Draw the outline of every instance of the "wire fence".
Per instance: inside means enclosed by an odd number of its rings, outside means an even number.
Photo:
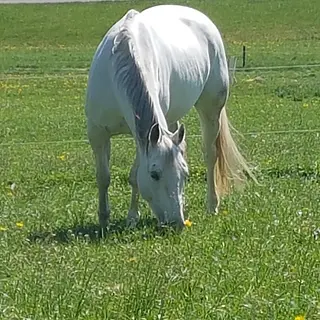
[[[39,75],[31,74],[26,74],[20,73],[15,75],[9,74],[0,76],[0,81],[40,79],[66,78],[87,77],[88,73],[88,69],[80,68],[61,68],[59,72],[65,72],[69,71],[69,73],[43,74]],[[0,143],[0,148],[18,146],[37,146],[55,144],[81,144],[90,143],[85,139],[79,140],[67,140],[45,141],[17,141]],[[230,68],[229,70],[234,72],[255,71],[261,70],[266,71],[305,68],[319,68],[320,64],[308,64],[304,65],[291,65],[250,67]],[[256,131],[241,133],[242,136],[251,136],[253,137],[263,135],[288,134],[301,134],[316,133],[319,137],[320,127],[315,129],[298,129],[288,130]],[[132,140],[132,137],[127,137],[113,137],[112,140],[119,141],[125,141]],[[187,139],[201,138],[201,134],[197,135],[189,135]],[[71,70],[75,73],[70,73]]]
[[[41,146],[48,145],[71,144],[89,144],[89,141],[86,139],[76,139],[74,140],[55,140],[49,141],[51,140],[45,141],[25,141],[27,142],[20,141],[14,142],[0,143],[0,148],[4,147],[23,146]],[[242,133],[239,135],[257,137],[263,135],[288,134],[301,134],[316,133],[320,137],[320,127],[315,129],[308,129],[286,130],[262,131],[255,131]],[[114,141],[133,141],[133,137],[127,137],[129,136],[117,137],[116,136],[111,139]],[[200,138],[203,136],[200,134],[191,135],[187,136],[188,141],[190,139]]]
[[[0,75],[0,81],[6,81],[24,79],[28,80],[29,79],[41,79],[48,78],[46,79],[55,78],[70,78],[83,77],[87,77],[89,68],[59,68],[59,72],[50,74],[50,73],[43,74],[19,73],[14,74],[10,73]],[[234,69],[228,69],[231,71],[239,72],[262,71],[275,71],[295,69],[313,69],[320,68],[320,64],[303,64],[301,65],[285,65],[265,66],[243,67],[237,67]]]

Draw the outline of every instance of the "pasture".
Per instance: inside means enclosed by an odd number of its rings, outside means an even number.
[[[168,320],[223,319],[320,319],[320,185],[320,130],[319,119],[320,97],[320,67],[311,67],[242,71],[236,73],[237,81],[232,87],[227,109],[232,124],[242,135],[236,137],[244,153],[257,168],[256,174],[261,186],[250,181],[242,193],[236,192],[223,199],[219,215],[206,214],[204,169],[198,118],[194,110],[182,121],[186,124],[190,178],[186,188],[186,214],[193,223],[180,234],[158,232],[154,216],[143,201],[141,205],[142,219],[136,230],[125,229],[125,223],[130,197],[128,174],[133,160],[134,146],[132,139],[113,138],[112,145],[110,201],[112,212],[110,230],[104,239],[98,237],[97,194],[94,163],[91,150],[86,141],[86,127],[83,107],[88,68],[97,45],[108,28],[130,8],[141,9],[161,2],[153,1],[134,1],[117,3],[38,5],[0,5],[0,20],[4,30],[0,37],[0,319],[88,319],[164,319]],[[248,48],[247,67],[320,64],[320,4],[318,0],[300,1],[296,0],[270,1],[234,0],[194,1],[169,3],[184,3],[199,9],[211,17],[221,31],[229,56],[237,56],[241,66],[242,44]]]

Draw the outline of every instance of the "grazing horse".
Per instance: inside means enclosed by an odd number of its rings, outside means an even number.
[[[240,153],[231,135],[225,107],[229,93],[229,74],[224,45],[219,31],[210,19],[202,13],[189,7],[174,5],[159,5],[147,9],[141,12],[131,9],[110,28],[99,45],[94,55],[89,74],[85,107],[88,137],[96,160],[96,176],[99,193],[99,221],[102,228],[106,228],[110,215],[108,189],[110,182],[109,162],[110,158],[110,137],[120,134],[131,134],[136,142],[136,156],[128,178],[132,188],[131,202],[126,223],[133,227],[139,219],[138,203],[140,194],[149,204],[160,224],[173,223],[179,227],[184,227],[184,188],[189,169],[185,157],[186,144],[185,139],[186,131],[183,124],[179,124],[179,120],[195,107],[199,115],[204,147],[204,157],[207,170],[207,204],[209,212],[217,212],[220,196],[228,192],[236,181],[244,182],[245,172],[254,177],[244,158]]]

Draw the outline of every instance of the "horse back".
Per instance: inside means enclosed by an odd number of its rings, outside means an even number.
[[[141,61],[145,60],[145,66],[150,68],[150,61],[155,66],[151,73],[158,76],[153,80],[158,83],[158,89],[160,104],[169,122],[173,122],[184,116],[194,105],[199,98],[206,86],[208,81],[212,84],[222,87],[227,73],[227,65],[224,48],[220,33],[212,21],[205,15],[197,10],[187,7],[175,5],[158,5],[145,10],[135,17],[132,25],[132,29],[138,49],[143,47],[142,57]],[[140,42],[145,44],[140,47]]]

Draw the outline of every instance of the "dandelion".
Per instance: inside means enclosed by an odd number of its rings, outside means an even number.
[[[16,222],[16,226],[19,228],[23,228],[24,227],[24,223],[22,222]]]
[[[62,153],[62,154],[58,156],[58,159],[62,160],[60,161],[65,161],[67,158],[67,154],[66,153]]]
[[[295,320],[305,320],[305,316],[301,315],[299,315],[295,317]]]
[[[191,227],[192,226],[192,222],[188,219],[184,221],[184,225],[187,227]]]
[[[303,103],[303,107],[306,108],[310,107],[309,106],[309,104],[307,103]]]
[[[59,156],[59,159],[63,161],[67,160],[66,159],[66,158],[65,154],[63,154]]]
[[[128,259],[128,262],[137,262],[137,258],[136,257],[132,257]]]
[[[6,227],[2,226],[0,226],[0,231],[7,231],[8,229]]]

